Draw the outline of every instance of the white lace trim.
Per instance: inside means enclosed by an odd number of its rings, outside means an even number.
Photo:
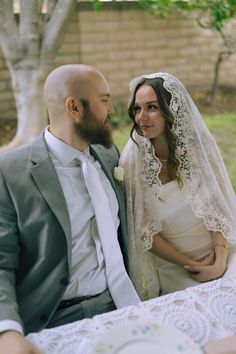
[[[236,242],[235,219],[236,214],[227,214],[227,210],[231,204],[230,198],[228,206],[226,196],[220,194],[227,188],[230,196],[233,197],[233,191],[230,183],[220,154],[214,138],[212,137],[204,123],[197,108],[184,87],[177,79],[167,74],[163,74],[164,82],[164,87],[170,92],[172,96],[170,108],[175,118],[172,130],[177,137],[177,143],[176,156],[180,164],[179,169],[179,173],[184,182],[183,191],[187,201],[191,204],[195,215],[203,219],[206,225],[209,230],[222,232],[229,242]],[[234,201],[232,212],[236,210]]]
[[[51,329],[47,329],[37,333],[28,334],[27,338],[45,354],[89,354],[96,342],[105,331],[111,328],[125,324],[129,321],[144,320],[156,321],[162,324],[170,324],[183,331],[201,347],[214,340],[226,337],[236,333],[236,312],[235,308],[236,298],[236,276],[233,276],[197,286],[168,295],[144,302],[137,306],[132,306],[109,313],[97,316],[93,318],[75,322],[74,323]]]

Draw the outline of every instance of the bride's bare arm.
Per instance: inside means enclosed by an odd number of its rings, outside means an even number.
[[[222,269],[224,271],[225,271],[227,266],[227,262],[229,250],[229,245],[227,241],[224,237],[220,232],[212,232],[212,236],[214,241],[215,253],[215,263],[219,265]]]
[[[206,260],[201,262],[196,261],[190,258],[182,252],[178,250],[170,243],[161,237],[161,235],[155,235],[153,238],[152,248],[150,250],[151,252],[168,261],[183,267],[186,266],[204,264],[210,264],[212,261],[212,257],[209,257],[209,261],[206,262]]]

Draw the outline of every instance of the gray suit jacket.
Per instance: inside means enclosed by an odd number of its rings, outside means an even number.
[[[32,144],[21,147],[11,152],[0,156],[0,319],[10,319],[20,322],[23,326],[26,333],[39,330],[44,328],[60,302],[70,277],[69,273],[71,257],[71,229],[66,202],[53,164],[49,156],[43,135],[40,135]],[[121,223],[119,230],[119,239],[125,260],[127,248],[126,243],[126,221],[124,199],[121,186],[117,186],[113,178],[113,171],[118,161],[119,155],[115,147],[109,150],[99,145],[93,145],[90,149],[95,158],[99,161],[106,175],[114,188],[119,204],[119,215]]]

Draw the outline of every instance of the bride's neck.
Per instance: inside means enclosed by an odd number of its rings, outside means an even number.
[[[168,158],[168,152],[169,154],[168,148],[168,144],[167,139],[165,133],[164,133],[160,135],[159,136],[152,139],[151,138],[151,142],[153,146],[155,151],[155,155],[160,159],[163,160],[167,160]]]

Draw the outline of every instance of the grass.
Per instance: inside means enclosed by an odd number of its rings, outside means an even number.
[[[221,151],[222,155],[224,161],[232,184],[235,192],[236,192],[236,113],[225,113],[212,116],[204,116],[204,119],[209,129],[215,138]],[[114,140],[118,147],[121,152],[122,152],[129,138],[129,134],[131,125],[120,125],[119,127],[114,129]]]
[[[121,152],[122,152],[129,138],[130,131],[131,129],[131,125],[127,125],[129,124],[125,125],[122,125],[117,128],[115,128],[113,132],[113,136],[114,140],[120,151]]]
[[[213,116],[215,117],[209,116],[205,116],[205,121],[209,129],[213,135],[215,137],[219,147],[229,175],[235,192],[236,192],[236,138],[235,140],[236,134],[236,113],[224,113],[224,114]]]

